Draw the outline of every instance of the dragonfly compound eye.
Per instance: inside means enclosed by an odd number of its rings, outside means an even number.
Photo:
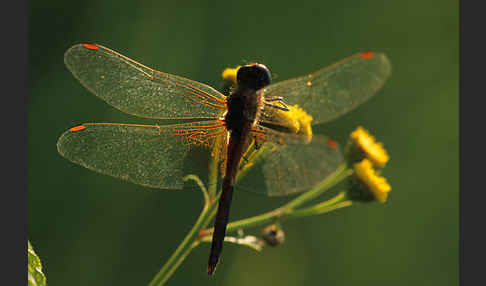
[[[239,86],[245,88],[256,90],[263,88],[271,83],[271,75],[269,69],[265,65],[256,63],[241,67],[238,71],[237,76],[237,81]]]

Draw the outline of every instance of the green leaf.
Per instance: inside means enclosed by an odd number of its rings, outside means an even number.
[[[45,286],[46,284],[46,278],[43,272],[42,271],[42,267],[40,259],[34,251],[29,241],[28,242],[28,285],[31,286]]]

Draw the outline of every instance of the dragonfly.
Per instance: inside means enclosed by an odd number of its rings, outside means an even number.
[[[313,73],[271,84],[271,74],[268,68],[259,62],[239,67],[236,77],[236,85],[229,94],[225,95],[209,85],[179,76],[152,69],[102,45],[83,43],[72,46],[65,52],[64,59],[66,66],[84,87],[111,106],[125,113],[141,118],[156,120],[174,119],[179,121],[173,124],[83,123],[66,130],[60,137],[57,144],[58,152],[70,161],[97,172],[151,188],[175,190],[183,189],[183,177],[187,172],[196,167],[195,162],[186,159],[194,146],[212,149],[211,154],[220,153],[222,186],[215,220],[211,249],[208,261],[208,274],[213,275],[221,255],[236,177],[245,160],[244,155],[249,146],[259,146],[268,143],[279,147],[265,161],[262,168],[267,188],[266,193],[271,196],[288,195],[306,190],[334,170],[343,159],[336,143],[324,136],[312,135],[311,125],[328,122],[352,110],[377,93],[383,86],[391,73],[391,63],[384,53],[368,52],[358,53]],[[299,111],[301,115],[296,119],[286,115]]]

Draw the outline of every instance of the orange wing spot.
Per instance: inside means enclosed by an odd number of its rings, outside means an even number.
[[[375,53],[370,51],[371,52],[364,52],[360,54],[360,57],[363,59],[370,59],[374,57],[375,55]]]
[[[93,44],[89,44],[85,43],[87,44],[83,44],[84,47],[91,50],[98,50],[99,48],[97,45]]]
[[[337,143],[333,140],[329,138],[327,140],[327,145],[331,148],[335,148],[337,145]]]
[[[81,131],[87,128],[86,127],[85,125],[77,125],[79,126],[75,126],[69,129],[72,132]]]

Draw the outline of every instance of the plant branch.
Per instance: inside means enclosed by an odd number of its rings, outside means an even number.
[[[339,168],[320,183],[307,192],[279,208],[256,216],[232,222],[227,225],[227,233],[241,229],[253,227],[297,217],[301,217],[304,215],[310,215],[319,214],[347,206],[351,205],[351,204],[344,192],[340,193],[335,197],[321,203],[305,209],[297,210],[298,207],[314,199],[333,186],[337,184],[352,174],[352,170],[348,169],[346,164],[342,164]],[[213,233],[213,228],[204,230],[200,234],[200,240]]]
[[[202,229],[206,227],[210,220],[215,214],[217,204],[217,200],[213,200],[210,204],[205,204],[205,205],[198,219],[190,231],[165,264],[153,279],[148,286],[159,286],[164,284],[171,276],[188,255],[193,248],[197,246],[199,242],[197,239],[199,233]]]

